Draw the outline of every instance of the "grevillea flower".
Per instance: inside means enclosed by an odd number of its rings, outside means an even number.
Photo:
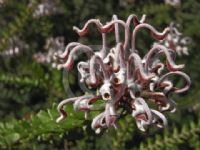
[[[140,130],[145,131],[149,125],[155,125],[161,128],[167,126],[167,120],[164,114],[165,111],[174,112],[176,109],[176,104],[171,97],[172,94],[177,93],[182,93],[188,90],[191,84],[189,76],[181,71],[185,65],[175,63],[175,51],[159,44],[154,44],[144,57],[140,57],[140,53],[136,48],[136,40],[138,31],[145,29],[149,29],[153,39],[157,41],[163,40],[171,32],[170,27],[165,28],[162,32],[157,31],[154,27],[147,23],[145,23],[145,15],[143,15],[140,21],[135,15],[130,15],[126,21],[118,19],[116,15],[113,15],[113,19],[111,21],[104,25],[97,19],[92,19],[87,21],[82,29],[76,27],[72,28],[77,32],[80,37],[86,36],[89,31],[89,26],[93,24],[102,36],[102,47],[100,51],[95,51],[89,46],[75,42],[69,43],[66,47],[65,51],[61,54],[55,54],[55,56],[61,63],[57,65],[57,69],[67,69],[68,71],[72,69],[74,64],[74,57],[79,51],[87,53],[88,59],[85,61],[80,61],[77,66],[79,72],[81,76],[80,82],[84,82],[87,87],[98,89],[98,94],[88,94],[83,96],[70,98],[60,102],[58,109],[60,116],[57,120],[58,123],[68,115],[63,106],[69,103],[73,103],[74,109],[76,111],[83,111],[87,114],[92,111],[96,111],[100,113],[92,120],[92,128],[98,133],[104,128],[113,127],[117,128],[117,122],[120,118],[121,108],[126,106],[127,112],[131,112],[131,116],[135,119],[137,125]],[[116,44],[109,50],[106,49],[106,37],[108,33],[113,33],[115,36]],[[172,77],[177,77],[183,80],[186,84],[182,87],[177,87],[173,84]],[[94,105],[97,101],[101,101],[105,104],[103,108],[95,108]],[[119,29],[124,29],[124,38],[121,40]],[[150,108],[154,103],[156,107]],[[130,26],[134,26],[133,30],[131,30]]]
[[[160,44],[162,44],[166,46],[166,47],[171,49],[175,51],[176,51],[176,52],[180,57],[183,53],[185,55],[189,55],[188,48],[188,46],[191,42],[191,38],[186,36],[183,36],[183,34],[179,32],[177,28],[179,25],[172,22],[170,24],[170,32],[166,37],[164,40],[160,41]]]

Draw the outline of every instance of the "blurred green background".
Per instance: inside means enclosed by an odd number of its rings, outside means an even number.
[[[122,0],[54,0],[22,0],[18,1],[14,0],[0,0],[0,119],[0,149],[8,149],[61,150],[88,150],[92,149],[103,150],[122,150],[145,149],[181,150],[200,149],[200,115],[199,111],[200,107],[199,101],[200,97],[200,47],[199,43],[200,39],[200,2],[196,0],[181,1],[179,5],[168,4],[163,0]],[[133,119],[128,115],[120,119],[118,130],[110,129],[97,136],[90,128],[91,120],[84,121],[83,117],[83,113],[74,113],[70,106],[68,110],[73,114],[68,119],[60,124],[56,124],[55,120],[58,115],[56,108],[57,104],[63,99],[68,97],[63,85],[63,78],[69,81],[72,87],[73,92],[80,96],[81,92],[77,87],[77,71],[72,71],[67,79],[63,76],[63,72],[52,67],[51,55],[50,51],[56,51],[56,46],[50,50],[51,44],[47,41],[55,41],[56,38],[61,37],[59,49],[73,41],[79,41],[92,45],[99,44],[100,41],[95,31],[81,41],[78,36],[71,28],[74,26],[82,27],[87,20],[93,18],[98,18],[104,23],[111,20],[113,14],[116,14],[121,19],[125,21],[130,14],[135,14],[140,17],[144,14],[148,15],[146,21],[160,31],[173,22],[180,24],[179,31],[193,40],[188,46],[189,55],[177,56],[177,61],[187,64],[184,70],[191,78],[192,82],[192,86],[189,92],[184,94],[174,96],[178,108],[176,112],[172,114],[167,114],[169,125],[167,129],[160,129],[150,128],[146,133],[140,132],[137,128]],[[149,33],[144,31],[140,33],[140,38],[138,42],[139,49],[146,51],[153,44],[153,40],[150,38]],[[112,41],[112,37],[109,38],[108,43]]]

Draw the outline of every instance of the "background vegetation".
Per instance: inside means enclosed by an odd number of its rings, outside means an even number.
[[[200,106],[199,102],[200,94],[200,60],[200,47],[199,43],[200,39],[200,2],[196,0],[183,1],[181,4],[176,6],[168,5],[162,0],[101,0],[61,0],[49,1],[54,2],[49,13],[38,16],[33,16],[39,5],[45,1],[34,0],[36,1],[22,0],[18,1],[14,0],[0,0],[0,119],[0,149],[44,149],[53,150],[58,149],[83,150],[95,149],[99,150],[110,149],[157,149],[167,149],[171,150],[179,149],[183,150],[194,149],[200,149]],[[135,122],[130,116],[124,116],[120,122],[120,129],[116,130],[112,129],[97,135],[90,128],[91,121],[84,121],[82,113],[74,113],[69,105],[69,111],[73,114],[67,120],[59,124],[54,122],[58,115],[56,108],[59,101],[69,96],[64,89],[62,81],[64,77],[62,72],[52,68],[51,63],[38,63],[33,57],[37,52],[47,53],[44,48],[46,41],[49,37],[64,37],[65,41],[65,45],[70,42],[79,40],[77,35],[72,29],[73,24],[80,27],[89,19],[94,18],[98,18],[105,22],[111,20],[113,14],[117,14],[122,19],[126,19],[129,15],[133,13],[141,17],[143,13],[147,14],[147,21],[158,29],[162,29],[168,25],[173,21],[181,25],[180,31],[185,35],[191,37],[192,42],[189,46],[189,56],[182,56],[177,58],[177,60],[186,64],[185,71],[191,77],[192,83],[191,90],[187,93],[174,97],[178,105],[178,109],[176,113],[167,115],[169,124],[168,128],[164,130],[152,129],[145,133],[140,132],[136,127]],[[144,50],[149,48],[153,41],[150,38],[146,32],[142,32],[139,44],[139,48]],[[70,80],[74,91],[77,95],[81,92],[77,87],[76,82],[77,72],[72,72],[67,80]],[[82,42],[93,44],[98,42],[96,34],[92,34]],[[6,53],[5,51],[9,49],[13,49],[16,44],[19,48],[19,54]],[[17,42],[10,42],[17,36]]]

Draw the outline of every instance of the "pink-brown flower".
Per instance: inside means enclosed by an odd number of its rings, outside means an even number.
[[[105,25],[96,19],[92,19],[86,22],[82,30],[74,26],[74,30],[81,36],[86,36],[89,31],[89,25],[94,24],[102,36],[102,47],[100,51],[96,52],[89,46],[79,43],[73,42],[68,44],[65,50],[61,55],[55,54],[55,55],[62,63],[57,65],[58,70],[62,68],[68,70],[72,69],[75,55],[80,51],[88,54],[88,58],[87,61],[82,61],[78,63],[77,67],[81,77],[80,82],[84,82],[87,87],[98,89],[98,95],[91,94],[83,96],[71,98],[64,100],[58,105],[58,109],[60,116],[57,120],[58,123],[67,116],[63,106],[69,103],[73,103],[75,111],[83,111],[87,113],[94,110],[100,113],[92,120],[92,128],[98,133],[104,128],[112,126],[117,128],[117,122],[120,118],[121,109],[131,110],[131,114],[140,130],[145,131],[148,126],[154,124],[158,127],[165,127],[167,124],[167,120],[164,115],[165,110],[166,111],[174,112],[176,108],[176,103],[172,100],[171,95],[174,93],[181,93],[187,91],[191,85],[190,78],[186,74],[181,71],[185,65],[175,63],[175,52],[172,50],[160,44],[154,44],[144,57],[140,56],[139,52],[136,48],[136,40],[138,31],[145,29],[149,29],[153,39],[157,41],[163,40],[170,32],[170,27],[166,28],[161,32],[157,31],[154,27],[147,23],[145,23],[145,15],[143,15],[140,21],[135,15],[130,15],[126,21],[118,19],[116,15],[113,15],[113,19]],[[107,50],[106,39],[107,34],[114,32],[116,43],[111,49]],[[176,87],[171,80],[173,76],[177,76],[186,82],[185,83],[184,87]],[[95,102],[103,100],[105,108],[94,108]],[[119,29],[124,29],[124,38],[120,37]],[[156,107],[152,110],[149,106],[150,103],[154,103]],[[133,31],[129,27],[134,25]]]

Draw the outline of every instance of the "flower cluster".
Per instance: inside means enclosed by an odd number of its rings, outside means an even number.
[[[61,54],[64,49],[64,37],[54,37],[56,38],[51,37],[47,39],[46,42],[45,47],[44,45],[44,50],[48,52],[44,53],[42,53],[40,52],[33,55],[33,57],[36,62],[44,64],[45,63],[50,64],[52,63],[53,68],[56,64],[53,63],[54,57],[54,53],[57,52],[59,54]]]
[[[13,36],[13,37],[9,39],[8,44],[9,46],[4,50],[0,53],[1,56],[6,56],[11,57],[20,55],[21,53],[29,48],[29,45],[27,44],[23,41],[17,36]]]
[[[0,0],[0,4],[1,6],[4,2],[4,0]]]
[[[165,0],[166,5],[167,4],[175,7],[180,5],[181,4],[181,0]]]
[[[50,0],[41,0],[43,1],[39,4],[38,5],[33,13],[33,17],[38,18],[44,16],[48,16],[54,14],[60,13],[62,12],[60,7],[59,7],[57,3],[59,2],[58,0],[54,1]],[[32,7],[33,5],[32,0],[29,5],[29,7]]]
[[[171,49],[177,52],[177,53],[180,57],[182,54],[187,55],[189,55],[188,50],[188,46],[191,42],[191,38],[190,37],[186,37],[182,35],[183,34],[179,32],[177,28],[179,25],[172,22],[170,24],[170,32],[164,40],[160,41],[160,44],[162,44],[166,46],[166,47]]]
[[[135,120],[137,125],[140,130],[145,131],[149,125],[155,125],[162,128],[167,125],[167,120],[163,113],[167,111],[174,112],[176,109],[176,104],[170,96],[174,93],[182,93],[188,90],[191,84],[189,76],[182,72],[181,70],[184,66],[183,64],[175,65],[175,51],[159,44],[154,44],[144,57],[140,56],[139,52],[136,48],[136,39],[138,31],[145,29],[149,29],[153,39],[160,41],[167,37],[171,30],[170,27],[165,28],[162,32],[158,32],[154,27],[147,23],[145,23],[145,15],[143,15],[140,21],[135,15],[130,15],[126,21],[118,19],[116,15],[114,15],[111,21],[104,25],[97,19],[88,20],[82,29],[76,27],[72,28],[77,32],[80,37],[86,36],[89,31],[89,26],[93,24],[102,36],[102,47],[99,51],[95,51],[89,46],[75,42],[69,43],[66,47],[65,51],[61,54],[54,54],[61,63],[57,65],[58,69],[65,68],[63,69],[72,70],[74,63],[74,56],[76,56],[78,52],[82,52],[86,53],[88,57],[87,61],[81,61],[76,65],[81,76],[80,82],[84,82],[87,87],[93,88],[98,90],[97,94],[88,94],[83,96],[66,99],[60,102],[57,108],[61,116],[56,120],[59,122],[67,116],[64,106],[69,103],[73,103],[74,111],[83,111],[87,114],[91,111],[96,111],[100,113],[93,119],[91,126],[98,133],[104,128],[113,127],[117,128],[117,122],[120,118],[121,109],[124,108],[129,112]],[[113,47],[107,50],[106,37],[108,33],[113,33],[115,37],[116,43]],[[183,87],[176,87],[173,83],[172,78],[170,78],[175,76],[181,79],[186,83]],[[94,106],[97,101],[102,101],[105,107],[96,108]],[[119,29],[123,29],[124,33],[124,37],[121,41],[120,33]],[[149,107],[155,105],[152,109]],[[135,27],[131,30],[133,25]]]

